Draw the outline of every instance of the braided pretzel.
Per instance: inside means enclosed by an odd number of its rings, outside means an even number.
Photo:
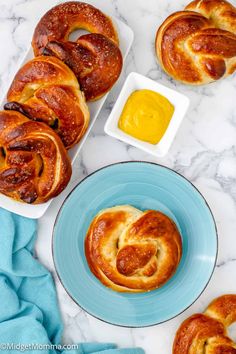
[[[71,70],[62,62],[56,58],[40,56],[26,63],[17,73],[7,94],[8,103],[3,108],[17,110],[31,119],[45,122],[53,128],[58,134],[62,140],[66,148],[70,148],[80,140],[87,128],[89,121],[89,111],[82,93],[76,78]]]
[[[71,164],[66,151],[60,139],[53,130],[43,123],[31,121],[20,113],[15,111],[0,111],[0,192],[19,201],[36,204],[45,202],[51,198],[56,196],[65,188],[69,181],[71,176]]]
[[[173,347],[173,354],[205,354],[236,354],[236,345],[227,335],[227,327],[236,321],[236,295],[223,295],[212,302],[208,307],[204,314],[196,314],[185,320],[177,331]]]
[[[196,0],[189,4],[184,11],[177,12],[168,17],[159,28],[156,37],[156,54],[164,70],[173,78],[189,84],[205,84],[227,76],[233,73],[236,69],[236,8],[224,0]]]
[[[35,56],[41,55],[45,47],[49,41],[57,41],[64,42],[68,41],[70,33],[78,29],[84,29],[92,33],[98,33],[103,35],[112,40],[118,44],[119,42],[118,36],[111,19],[96,8],[89,4],[75,1],[70,1],[58,5],[49,10],[41,19],[36,27],[32,41],[32,45]]]
[[[98,99],[110,90],[119,77],[122,69],[122,55],[118,46],[114,44],[115,43],[102,35],[98,34],[89,34],[80,37],[76,42],[64,42],[52,41],[47,44],[43,52],[44,55],[51,55],[55,56],[69,66],[76,76],[80,84],[81,89],[84,93],[87,101],[89,101]]]
[[[94,100],[98,99],[111,89],[111,88],[117,80],[121,72],[122,66],[122,55],[118,45],[118,36],[111,20],[99,10],[88,4],[79,2],[69,2],[59,5],[53,8],[43,16],[36,28],[33,38],[32,45],[36,56],[42,54],[55,56],[66,63],[72,70],[75,74],[80,84],[82,90],[85,94],[86,100]],[[79,37],[76,42],[69,41],[69,35],[76,29],[81,29],[85,29],[92,33]]]
[[[85,241],[85,251],[87,260],[91,270],[98,279],[105,285],[117,291],[124,292],[142,292],[151,290],[161,286],[174,274],[181,258],[182,250],[182,244],[180,235],[176,226],[172,220],[162,213],[152,210],[144,212],[130,206],[116,206],[102,211],[95,217],[90,226]]]

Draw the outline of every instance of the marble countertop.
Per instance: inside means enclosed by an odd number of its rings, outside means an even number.
[[[52,228],[57,211],[62,201],[60,198],[53,202],[45,216],[39,222],[39,231],[36,252],[37,257],[53,274],[56,282],[60,305],[65,325],[64,338],[65,343],[88,341],[114,341],[120,346],[142,346],[148,354],[170,354],[175,332],[182,320],[191,314],[204,310],[211,299],[221,294],[236,292],[236,244],[235,240],[236,230],[236,112],[235,108],[236,86],[235,75],[219,82],[202,87],[184,86],[170,79],[160,68],[156,61],[154,51],[154,42],[156,29],[169,14],[182,8],[187,4],[187,0],[174,1],[168,0],[88,0],[108,14],[118,17],[133,29],[135,36],[134,43],[125,65],[122,77],[110,94],[75,164],[71,187],[88,174],[103,166],[116,162],[128,160],[141,160],[157,162],[172,168],[191,180],[207,199],[215,217],[218,229],[220,246],[216,269],[208,287],[198,300],[186,311],[176,318],[163,324],[147,328],[135,329],[121,328],[104,323],[92,317],[79,308],[64,291],[56,276],[51,255],[51,236]],[[126,76],[130,71],[137,71],[190,97],[191,105],[168,155],[161,159],[156,159],[145,153],[105,135],[104,125]],[[34,27],[44,12],[55,4],[55,0],[0,0],[0,93],[3,95],[29,46]],[[236,331],[231,330],[231,335],[235,337]]]

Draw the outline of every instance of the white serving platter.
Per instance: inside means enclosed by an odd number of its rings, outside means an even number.
[[[41,217],[46,211],[50,204],[52,200],[51,200],[46,203],[35,205],[26,204],[21,202],[14,201],[14,200],[0,193],[0,207],[1,207],[17,214],[27,217],[37,219]],[[72,162],[72,166],[88,135],[109,93],[107,94],[97,101],[89,103],[88,104],[90,112],[90,123],[88,128],[85,134],[78,144],[72,148],[69,152]],[[131,28],[121,21],[117,19],[113,19],[117,29],[119,37],[120,43],[120,47],[123,57],[123,62],[125,62],[126,57],[131,47],[133,40],[134,36],[133,32]],[[31,46],[26,54],[26,55],[21,63],[21,65],[34,58],[33,52]],[[6,93],[1,104],[1,109],[3,109],[3,106],[6,102]],[[67,187],[69,191],[69,186],[67,186]]]

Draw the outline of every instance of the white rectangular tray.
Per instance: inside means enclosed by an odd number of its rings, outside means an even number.
[[[10,211],[23,216],[36,219],[41,217],[46,211],[50,204],[52,200],[48,201],[47,203],[35,205],[25,204],[14,200],[1,194],[0,195],[0,207],[4,208]],[[69,154],[71,158],[72,162],[72,166],[88,135],[103,105],[108,95],[108,93],[99,100],[94,102],[88,103],[89,108],[90,112],[90,123],[88,128],[85,134],[79,143],[74,147],[70,150]],[[134,35],[132,29],[121,21],[117,19],[113,19],[115,24],[118,31],[119,38],[120,42],[120,47],[123,57],[124,62],[131,47],[133,40]],[[30,60],[34,57],[33,52],[31,46],[21,64],[21,65]],[[6,94],[1,104],[1,109],[3,109],[3,106],[6,101]]]

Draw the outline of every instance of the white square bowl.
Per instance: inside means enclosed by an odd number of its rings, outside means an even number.
[[[162,157],[166,155],[174,139],[178,129],[185,115],[189,105],[189,99],[184,95],[176,91],[166,87],[138,73],[134,72],[130,73],[125,82],[119,96],[105,125],[104,129],[107,134],[120,140],[123,141],[157,157]],[[144,142],[125,133],[118,127],[118,122],[123,110],[125,104],[129,96],[130,96],[135,90],[148,89],[159,93],[166,97],[174,106],[174,112],[167,129],[164,135],[158,144],[154,145],[147,142]]]

